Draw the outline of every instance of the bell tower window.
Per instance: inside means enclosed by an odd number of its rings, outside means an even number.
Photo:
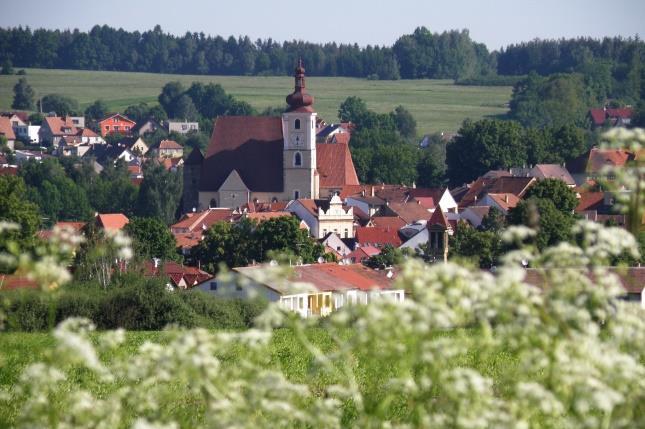
[[[300,119],[295,119],[294,126],[295,129],[300,129],[301,127],[301,123]]]
[[[299,195],[300,195],[298,190],[294,190],[294,199],[299,199]]]
[[[301,166],[302,164],[302,157],[299,151],[294,154],[294,166]]]

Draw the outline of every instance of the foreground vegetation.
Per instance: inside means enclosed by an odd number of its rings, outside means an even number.
[[[338,105],[350,95],[357,96],[365,100],[372,109],[382,113],[389,112],[399,105],[404,105],[416,117],[420,133],[442,132],[455,132],[466,117],[474,119],[505,114],[511,93],[510,86],[496,87],[458,86],[447,80],[375,81],[355,78],[325,77],[312,77],[307,80],[308,89],[315,97],[315,107],[320,117],[330,122],[337,120]],[[228,93],[260,110],[270,107],[283,106],[285,97],[293,86],[293,78],[289,76],[277,77],[241,76],[207,76],[89,71],[27,69],[27,80],[39,96],[56,93],[74,98],[85,108],[98,99],[105,100],[111,110],[123,111],[126,107],[142,102],[155,104],[163,86],[170,81],[180,81],[188,88],[192,82],[219,83]],[[14,86],[20,76],[0,76],[0,110],[9,110],[12,103]]]

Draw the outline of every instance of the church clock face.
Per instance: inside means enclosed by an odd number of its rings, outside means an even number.
[[[304,144],[304,135],[300,133],[292,133],[290,137],[291,142],[292,146],[297,147],[302,147]]]

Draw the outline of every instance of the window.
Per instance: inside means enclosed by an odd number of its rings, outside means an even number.
[[[326,236],[327,234],[327,229],[323,229],[323,236]]]
[[[348,234],[348,230],[346,227],[344,230],[344,238],[349,238]]]
[[[299,192],[298,190],[294,190],[294,199],[299,199]]]
[[[113,122],[116,123],[118,122],[118,118],[114,117],[116,118],[113,118]]]
[[[125,126],[125,130],[128,131],[130,130],[130,126]]]
[[[77,125],[79,124],[79,120],[78,119],[74,119],[72,120],[73,124]]]
[[[109,131],[110,130],[110,126],[108,125],[106,125],[105,128],[106,131]]]
[[[212,198],[209,203],[209,208],[216,208],[217,206],[217,202],[215,198]]]
[[[117,131],[119,130],[119,126],[114,126],[114,130]]]
[[[218,286],[217,283],[218,282],[211,282],[210,285],[210,290],[213,291],[217,291]]]
[[[182,127],[183,132],[184,131],[188,129],[188,125],[186,124],[182,124],[181,129]]]
[[[300,119],[296,119],[294,124],[294,128],[296,129],[300,129],[301,128],[301,124]]]
[[[238,284],[237,286],[236,284],[236,291],[242,291],[242,286]]]
[[[294,156],[294,166],[301,166],[302,164],[302,158],[300,152],[296,152]]]
[[[304,299],[303,297],[299,297],[298,302],[298,307],[299,309],[303,309],[304,307]]]

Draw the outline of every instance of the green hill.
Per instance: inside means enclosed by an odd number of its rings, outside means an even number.
[[[380,112],[388,112],[400,104],[410,110],[417,120],[419,133],[441,132],[455,132],[465,118],[479,119],[486,116],[502,115],[506,112],[511,93],[511,87],[456,86],[450,80],[417,80],[375,81],[353,78],[308,76],[307,83],[309,90],[315,97],[315,107],[320,117],[328,121],[336,121],[338,106],[347,96],[358,96],[366,101],[370,109]],[[56,93],[76,98],[83,108],[97,99],[104,99],[113,110],[123,110],[129,105],[143,101],[155,104],[163,84],[176,79],[188,87],[192,81],[220,83],[229,94],[248,102],[258,109],[285,104],[285,97],[292,89],[293,81],[291,77],[228,76],[204,76],[92,71],[27,69],[27,80],[39,96]],[[20,76],[0,76],[0,110],[10,110],[13,93],[13,87]]]

